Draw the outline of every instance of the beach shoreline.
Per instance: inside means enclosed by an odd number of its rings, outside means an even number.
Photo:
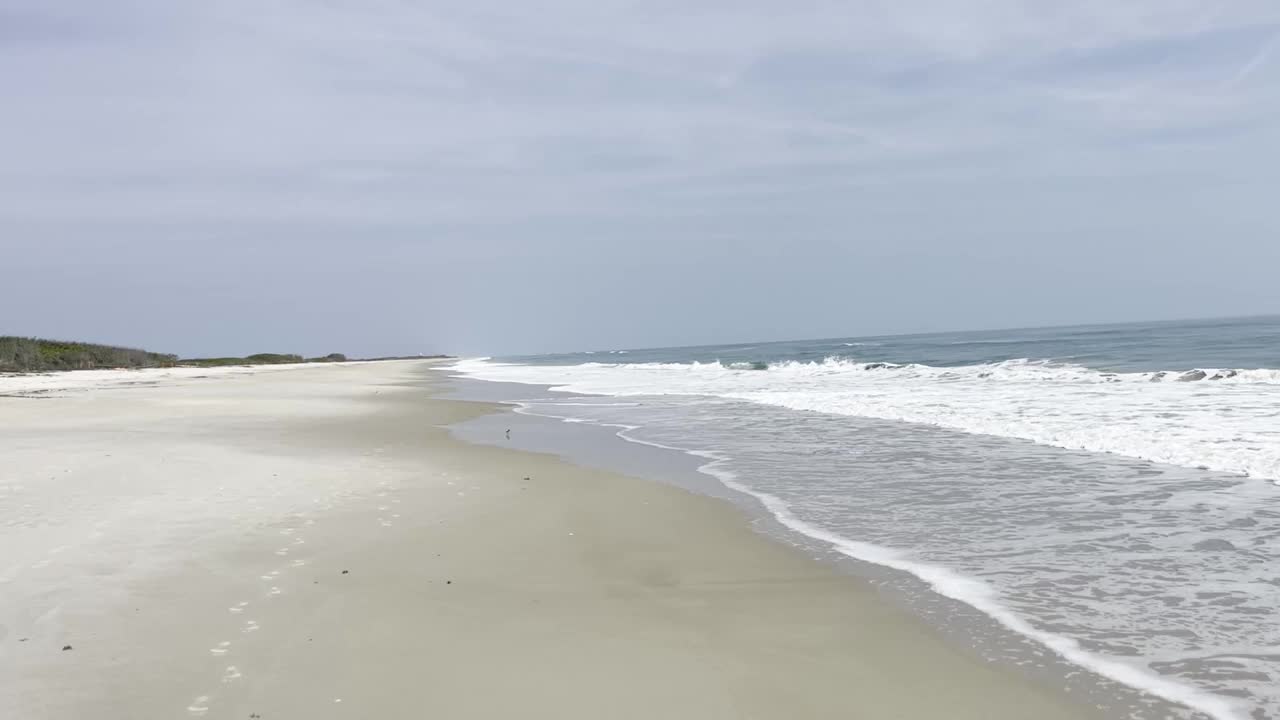
[[[410,362],[298,369],[92,390],[43,401],[0,397],[0,440],[11,462],[0,482],[15,513],[7,518],[0,627],[0,715],[24,718],[119,717],[541,717],[858,717],[1086,718],[1099,716],[1010,669],[987,664],[955,648],[866,584],[753,531],[739,510],[721,501],[660,484],[575,465],[553,456],[462,442],[448,427],[504,408],[492,404],[440,399],[430,363]],[[202,497],[194,489],[221,483],[221,490]]]
[[[454,434],[469,442],[516,447],[528,451],[554,454],[575,464],[667,484],[733,504],[749,519],[755,531],[795,548],[814,561],[826,563],[875,586],[885,599],[925,622],[953,645],[984,661],[996,663],[1063,690],[1067,696],[1110,717],[1151,718],[1241,718],[1247,714],[1242,704],[1160,675],[1131,658],[1111,656],[1067,635],[1041,629],[1011,612],[990,585],[925,561],[913,552],[858,541],[856,534],[839,535],[799,518],[787,501],[752,488],[760,476],[739,476],[742,445],[708,446],[693,422],[682,426],[687,436],[661,435],[666,419],[650,425],[637,409],[662,405],[667,401],[657,397],[631,399],[577,392],[545,385],[479,380],[450,372],[451,398],[501,403],[511,407],[514,414],[488,414],[453,426]],[[833,448],[874,446],[880,439],[868,433],[850,446],[833,443]],[[780,464],[809,480],[810,465]],[[757,412],[757,425],[769,428],[772,418]],[[921,431],[904,425],[888,429],[895,434]],[[599,416],[597,411],[614,409],[618,413]],[[730,414],[721,403],[722,419]],[[907,482],[905,475],[888,481]],[[503,427],[511,429],[503,441]]]

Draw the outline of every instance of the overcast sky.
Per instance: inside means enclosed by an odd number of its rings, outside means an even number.
[[[1273,0],[842,0],[656,0],[0,0],[0,331],[132,344],[189,355],[262,351],[490,354],[1280,312],[1280,3]]]

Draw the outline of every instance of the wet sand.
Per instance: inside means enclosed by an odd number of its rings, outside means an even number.
[[[427,363],[403,362],[339,365],[50,394],[46,399],[0,398],[0,626],[0,717],[24,718],[654,718],[1094,718],[1028,678],[952,649],[924,624],[882,599],[872,587],[756,533],[732,505],[668,486],[574,466],[552,456],[458,442],[444,426],[502,407],[434,398]]]

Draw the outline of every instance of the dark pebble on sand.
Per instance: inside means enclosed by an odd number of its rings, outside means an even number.
[[[20,642],[27,642],[28,640],[28,638],[21,638],[17,641]]]
[[[66,645],[61,649],[64,651],[68,651],[73,649],[71,645]]]
[[[342,574],[348,574],[349,572],[349,570],[342,570]]]
[[[447,579],[446,584],[452,584],[452,581]]]

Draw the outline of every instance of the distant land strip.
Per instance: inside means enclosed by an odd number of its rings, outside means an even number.
[[[0,336],[0,372],[39,372],[99,369],[134,369],[185,366],[208,367],[239,365],[342,362],[350,360],[343,353],[333,353],[320,357],[306,358],[298,354],[260,353],[242,357],[182,358],[173,354],[157,353],[139,349],[88,343],[13,336]],[[447,354],[404,356],[351,359],[372,361],[381,360],[446,358]]]

